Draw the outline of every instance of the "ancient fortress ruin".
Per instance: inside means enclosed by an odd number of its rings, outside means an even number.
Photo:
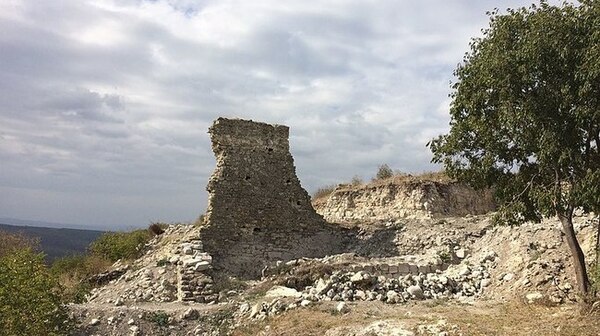
[[[574,300],[571,259],[562,243],[562,232],[556,219],[514,227],[496,227],[488,216],[460,216],[487,212],[493,209],[493,202],[487,193],[482,194],[449,180],[418,177],[408,179],[382,180],[364,185],[339,185],[329,196],[316,200],[311,206],[311,199],[298,180],[289,148],[287,127],[242,120],[220,119],[215,121],[209,131],[218,164],[208,183],[209,199],[208,211],[202,225],[171,225],[151,241],[144,256],[134,261],[132,265],[116,263],[111,271],[96,277],[106,285],[92,290],[88,299],[96,308],[111,303],[118,307],[137,302],[190,302],[176,306],[186,310],[180,320],[197,319],[199,312],[191,303],[246,302],[240,305],[240,316],[260,319],[323,301],[354,302],[379,301],[391,304],[426,299],[444,299],[471,300],[479,297],[504,299],[516,293],[525,294],[527,300],[546,298],[555,303]],[[579,234],[584,237],[582,247],[590,255],[594,250],[598,221],[588,216],[576,219]],[[256,300],[256,289],[274,283],[285,286],[285,293],[292,302],[266,296],[251,308],[248,303]],[[82,335],[105,334],[100,328],[115,329],[115,310],[109,309],[106,325],[86,314],[90,329]],[[243,283],[253,289],[247,291],[239,290],[230,275],[242,280],[260,280]],[[181,326],[205,326],[204,319],[202,323],[181,323]],[[126,309],[141,318],[137,309]],[[133,328],[128,323],[120,323],[126,328]],[[275,285],[272,290],[282,290]]]
[[[340,253],[351,252],[363,255],[373,252],[373,244],[341,225],[332,223],[405,218],[417,219],[444,216],[458,216],[470,213],[484,213],[493,209],[491,197],[484,196],[462,185],[421,183],[414,184],[370,187],[355,189],[337,189],[324,204],[315,203],[319,214],[314,209],[309,195],[301,186],[296,174],[293,159],[289,150],[289,128],[281,125],[273,125],[247,120],[218,118],[209,129],[213,151],[216,157],[216,168],[208,183],[209,200],[204,226],[199,230],[204,252],[212,256],[212,269],[246,279],[259,278],[265,266],[304,257],[321,257]],[[387,256],[381,243],[377,249],[380,256]]]
[[[343,252],[345,244],[345,231],[329,224],[313,209],[308,193],[302,188],[296,175],[293,160],[289,150],[289,128],[281,125],[272,125],[245,120],[218,118],[209,130],[217,165],[208,183],[209,198],[205,224],[199,233],[205,249],[213,258],[213,266],[217,271],[224,270],[241,278],[258,278],[265,265],[279,260],[285,261],[302,257],[318,257]]]

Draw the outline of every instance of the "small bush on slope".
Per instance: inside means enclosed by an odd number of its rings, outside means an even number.
[[[91,254],[106,258],[112,262],[114,262],[120,259],[126,259],[131,260],[139,257],[143,250],[144,244],[150,240],[152,234],[147,230],[141,229],[129,232],[111,232],[103,234],[95,241],[91,243],[90,248]]]
[[[334,185],[327,185],[329,186],[322,187],[316,190],[311,198],[316,199],[327,197],[333,192],[336,186]]]
[[[52,336],[67,335],[73,329],[73,324],[68,315],[57,279],[51,275],[44,263],[44,254],[33,252],[29,247],[12,251],[0,258],[0,327],[0,335],[48,335]]]
[[[161,223],[154,223],[146,230],[141,229],[128,232],[110,232],[102,235],[90,244],[87,255],[73,255],[57,259],[52,265],[51,272],[59,281],[64,288],[64,293],[65,297],[68,301],[77,303],[85,301],[85,296],[95,286],[88,281],[94,275],[99,274],[108,270],[111,264],[120,259],[125,261],[135,259],[141,256],[144,246],[152,237],[165,229],[168,225]]]
[[[28,248],[38,251],[39,247],[39,243],[38,239],[32,238],[27,236],[22,233],[16,233],[0,230],[0,257],[2,257],[17,250]]]
[[[85,301],[85,295],[89,294],[93,286],[89,283],[88,279],[94,275],[104,272],[109,269],[111,263],[108,259],[94,255],[73,255],[57,259],[53,262],[50,271],[58,280],[60,284],[64,287],[64,296],[67,301],[71,302],[80,303]]]
[[[372,180],[383,180],[388,179],[394,176],[394,173],[392,169],[387,164],[383,164],[378,167],[378,172],[377,170],[376,177]]]

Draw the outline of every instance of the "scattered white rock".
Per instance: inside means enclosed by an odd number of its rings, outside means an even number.
[[[482,279],[480,283],[480,287],[483,288],[488,287],[491,283],[492,280],[488,278],[484,278],[486,279]]]
[[[482,261],[482,262],[489,261],[495,261],[497,257],[497,253],[493,251],[488,251],[488,252],[484,254]]]
[[[302,296],[302,293],[301,293],[296,290],[292,288],[281,286],[274,286],[264,295],[267,297],[293,297],[298,298]]]
[[[250,312],[250,318],[255,318],[260,313],[262,309],[262,305],[260,303],[256,303],[258,304],[253,305]]]
[[[344,302],[340,302],[336,307],[336,311],[342,314],[349,312],[349,309],[346,303]]]
[[[140,335],[140,331],[138,326],[131,326],[129,329],[131,333],[131,336],[135,336]]]
[[[199,313],[196,309],[192,308],[188,308],[184,313],[183,312],[182,319],[190,320],[191,319],[197,319],[199,315]]]
[[[528,303],[534,303],[540,301],[542,298],[543,300],[544,295],[538,292],[534,292],[526,294],[525,298],[527,299]]]
[[[423,299],[423,291],[421,287],[417,285],[412,285],[414,286],[409,286],[406,290],[411,296],[417,299]]]
[[[243,315],[244,314],[246,314],[249,310],[250,312],[250,305],[247,303],[242,303],[239,308],[239,313]]]

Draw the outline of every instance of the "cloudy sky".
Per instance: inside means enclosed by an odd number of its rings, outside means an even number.
[[[50,221],[116,229],[145,226],[152,221],[192,221],[206,209],[205,184],[215,165],[206,128],[219,116],[244,118],[291,126],[290,142],[300,180],[309,192],[323,185],[346,181],[356,175],[369,179],[380,163],[387,163],[395,169],[414,173],[439,169],[428,162],[432,159],[425,142],[448,129],[449,82],[453,80],[452,72],[468,47],[469,40],[487,25],[486,10],[527,5],[529,1],[501,0],[350,1],[212,0],[199,1],[157,0],[37,1],[0,0],[0,216]]]

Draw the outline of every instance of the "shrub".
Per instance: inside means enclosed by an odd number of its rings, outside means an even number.
[[[104,272],[109,268],[111,262],[105,258],[95,255],[74,255],[56,259],[49,270],[58,280],[60,284],[64,287],[64,296],[66,301],[80,303],[85,301],[85,296],[90,292],[93,287],[88,280],[91,276]]]
[[[167,224],[159,223],[152,223],[148,228],[151,234],[155,236],[163,234],[165,231],[164,229],[168,226]]]
[[[49,335],[53,336],[68,335],[74,326],[73,322],[69,317],[61,294],[61,289],[56,278],[51,275],[44,263],[44,254],[36,253],[29,248],[12,251],[0,258],[0,324],[3,328],[0,332],[4,335]]]
[[[351,185],[356,186],[363,184],[363,181],[361,177],[357,175],[356,175],[351,179],[350,183]]]
[[[334,190],[336,186],[334,185],[330,185],[328,186],[322,187],[316,190],[313,194],[313,199],[317,199],[326,197],[330,195]]]
[[[111,232],[101,235],[98,239],[91,243],[89,249],[92,255],[100,256],[114,262],[120,259],[124,259],[131,260],[139,257],[143,251],[144,244],[148,242],[151,237],[149,230],[136,230],[129,232]]]
[[[160,311],[150,312],[146,319],[151,322],[152,322],[161,327],[165,327],[168,326],[169,322],[169,314],[163,311],[159,310]]]
[[[376,174],[375,180],[382,180],[391,178],[394,174],[393,170],[387,164],[383,164],[378,167],[378,170]]]
[[[39,239],[33,238],[26,235],[22,233],[14,233],[0,230],[0,257],[4,256],[13,252],[17,250],[20,250],[28,248],[32,250],[39,250]]]

